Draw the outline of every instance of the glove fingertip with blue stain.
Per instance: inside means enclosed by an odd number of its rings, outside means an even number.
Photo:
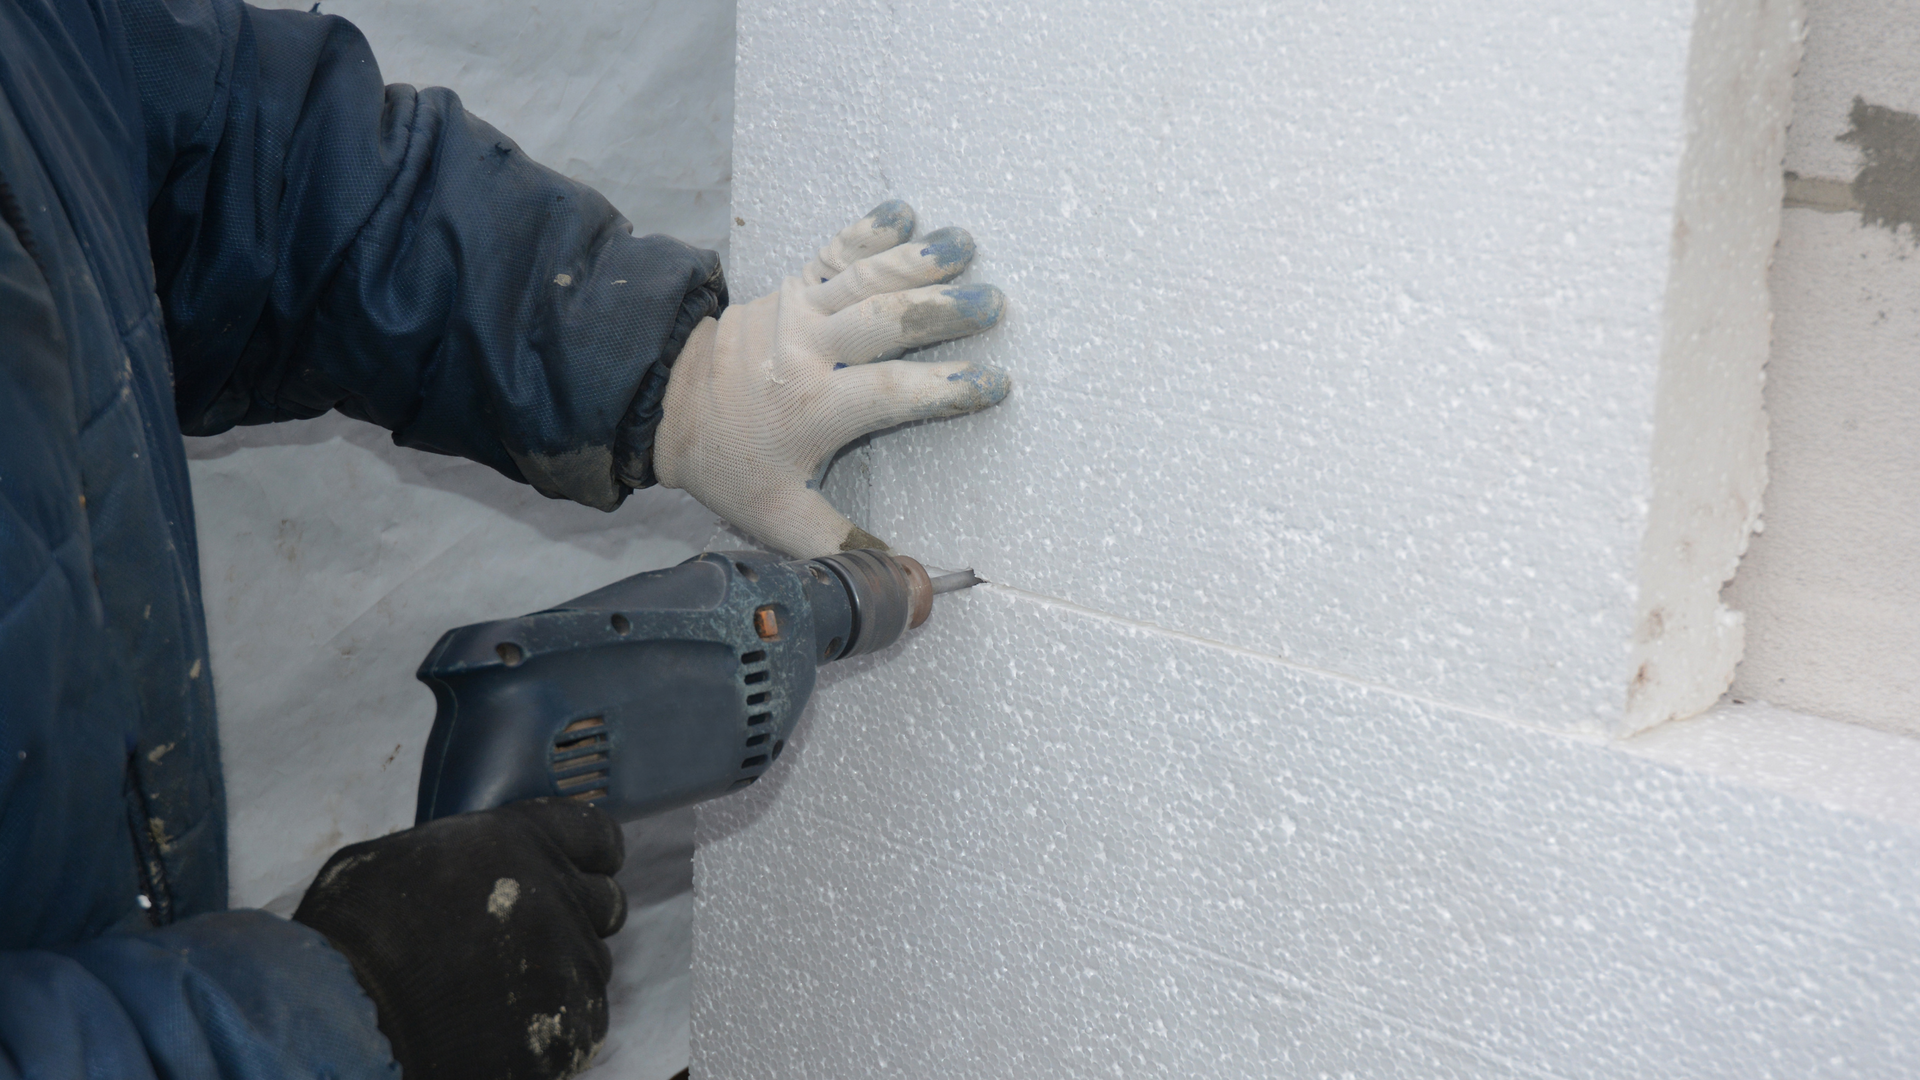
[[[1012,386],[1006,371],[976,361],[899,359],[912,350],[980,333],[1001,321],[1007,298],[991,284],[953,284],[975,258],[974,239],[961,228],[941,228],[913,241],[915,214],[906,203],[891,199],[839,233],[796,275],[786,278],[776,292],[701,321],[675,362],[654,447],[654,466],[662,484],[687,491],[726,520],[780,551],[803,558],[888,545],[840,515],[818,491],[816,480],[835,452],[861,436],[907,422],[976,412],[1004,400]]]

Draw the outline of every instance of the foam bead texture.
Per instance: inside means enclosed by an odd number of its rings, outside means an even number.
[[[1644,527],[1651,415],[1678,163],[1690,17],[1672,5],[1332,6],[1305,12],[1274,4],[1049,4],[1005,10],[938,4],[808,6],[749,0],[739,12],[732,275],[737,296],[762,296],[848,220],[888,196],[912,202],[925,229],[958,224],[980,244],[969,280],[1003,287],[1010,311],[993,333],[922,356],[989,361],[1012,372],[1014,395],[978,417],[919,426],[881,441],[869,530],[931,565],[974,564],[986,578],[1420,694],[1564,727],[1602,728],[1623,709],[1638,546]]]
[[[1599,744],[1624,708],[1692,19],[1692,5],[1131,3],[810,5],[742,0],[739,11],[733,264],[738,292],[757,296],[855,214],[890,196],[911,201],[925,227],[965,226],[981,252],[967,278],[1003,287],[1010,313],[994,332],[923,355],[984,359],[1013,373],[1013,396],[979,415],[907,427],[844,459],[827,486],[872,531],[933,566],[973,566],[994,585],[938,600],[931,622],[891,651],[832,667],[780,764],[744,795],[704,806],[696,868],[694,1074],[718,1077],[1866,1076],[1920,1073],[1920,850],[1912,832],[1668,767]]]
[[[1304,671],[1261,657],[985,586],[947,603],[918,635],[891,650],[824,670],[820,703],[762,784],[702,809],[696,884],[694,1074],[717,1077],[1316,1077],[1898,1076],[1920,1068],[1920,841],[1913,833],[1648,763],[1617,751]]]

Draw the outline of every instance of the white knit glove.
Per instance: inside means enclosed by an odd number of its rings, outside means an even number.
[[[654,471],[663,485],[684,489],[730,523],[775,548],[800,558],[886,545],[836,512],[817,490],[824,468],[838,449],[863,434],[914,420],[973,412],[1003,400],[1012,385],[1005,371],[971,362],[898,360],[905,351],[981,332],[999,321],[1006,298],[991,285],[941,285],[965,271],[975,251],[965,231],[944,227],[913,243],[914,212],[903,202],[889,201],[835,237],[798,276],[785,278],[777,292],[700,322],[672,368],[653,452]]]

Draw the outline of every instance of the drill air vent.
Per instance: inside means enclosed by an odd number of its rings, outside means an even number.
[[[597,716],[577,720],[569,724],[554,737],[554,748],[550,756],[550,769],[560,795],[596,804],[606,798],[609,779],[609,740],[603,718]]]
[[[740,765],[742,775],[733,781],[730,790],[742,788],[755,782],[770,764],[771,755],[765,747],[771,738],[772,711],[768,703],[773,695],[765,687],[769,680],[768,654],[764,649],[742,653],[740,678],[748,713],[744,752]]]

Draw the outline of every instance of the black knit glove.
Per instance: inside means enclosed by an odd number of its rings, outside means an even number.
[[[618,825],[602,811],[569,799],[539,799],[445,819],[338,850],[323,868],[292,918],[322,933],[348,960],[378,1010],[378,1021],[407,1080],[556,1080],[584,1069],[608,1031],[606,986],[611,972],[611,952],[601,939],[616,932],[626,919],[625,894],[611,877],[623,861],[624,841]]]

